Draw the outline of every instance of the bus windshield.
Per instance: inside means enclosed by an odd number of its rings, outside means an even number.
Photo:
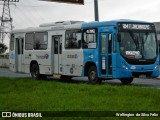
[[[149,31],[139,31],[127,30],[129,31],[120,32],[121,36],[120,48],[120,52],[122,56],[128,59],[155,59],[157,55],[157,47],[156,36],[155,32]]]

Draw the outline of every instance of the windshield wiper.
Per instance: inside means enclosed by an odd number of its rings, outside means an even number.
[[[139,46],[138,37],[134,35],[132,31],[130,30],[129,29],[129,34],[131,37],[136,46],[136,50],[139,50]]]
[[[142,58],[143,60],[145,56],[144,49],[144,40],[142,35],[142,37],[141,41],[142,39],[141,44],[142,42],[141,48]]]

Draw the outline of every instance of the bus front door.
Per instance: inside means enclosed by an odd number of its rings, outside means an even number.
[[[100,39],[101,43],[100,50],[101,55],[100,57],[101,65],[100,70],[101,68],[100,72],[101,70],[101,76],[113,77],[112,76],[112,33],[107,32],[103,32],[101,33],[100,34]]]
[[[52,43],[54,44],[53,47],[54,45],[53,50],[54,51],[53,54],[54,54],[53,57],[53,69],[54,67],[53,71],[54,69],[54,74],[61,74],[62,72],[62,35],[55,35],[53,36],[52,37]]]
[[[24,50],[23,49],[24,43],[24,39],[22,38],[16,38],[16,57],[17,55],[16,59],[16,63],[17,67],[16,65],[16,71],[19,72],[25,72],[23,70],[24,64],[24,60],[23,56],[24,58],[23,54]]]

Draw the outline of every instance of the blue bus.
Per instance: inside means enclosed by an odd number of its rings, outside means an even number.
[[[131,20],[112,20],[114,21],[96,22],[89,22],[89,23],[78,21],[62,21],[53,23],[43,24],[36,28],[30,28],[12,31],[11,35],[10,48],[10,70],[17,72],[31,73],[32,77],[37,79],[42,78],[48,75],[54,75],[55,77],[59,77],[63,79],[70,79],[73,77],[82,77],[87,76],[89,83],[95,84],[99,83],[103,80],[116,79],[120,79],[123,84],[130,84],[135,77],[156,77],[159,75],[158,64],[159,64],[158,45],[155,27],[154,24],[148,22]]]
[[[81,26],[83,30],[87,29],[95,30],[97,39],[95,49],[84,49],[84,59],[85,57],[84,64],[89,67],[87,67],[89,69],[85,69],[84,73],[86,73],[83,75],[88,75],[90,81],[93,82],[100,82],[102,78],[103,79],[110,79],[108,78],[115,79],[120,79],[123,84],[128,84],[132,82],[134,77],[146,76],[147,77],[157,77],[159,73],[158,68],[159,61],[158,58],[158,46],[156,32],[154,24],[146,22],[129,20],[118,20],[114,21],[102,22],[86,23]],[[95,57],[92,58],[87,56],[90,55]],[[89,71],[89,74],[87,74],[87,71]]]

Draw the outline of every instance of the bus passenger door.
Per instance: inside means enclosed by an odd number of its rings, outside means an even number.
[[[53,57],[53,69],[54,67],[53,71],[54,69],[54,74],[61,74],[62,72],[62,35],[56,35],[52,36],[52,42],[54,47],[53,48],[52,54],[54,54]]]
[[[107,32],[104,32],[100,33],[100,39],[101,43],[100,50],[101,56],[100,54],[101,68],[100,72],[101,70],[101,75],[103,76],[112,77],[112,63],[113,65],[112,60],[112,33]]]
[[[24,38],[16,38],[16,57],[17,55],[16,62],[17,67],[16,65],[16,71],[19,72],[23,72],[24,68],[24,60],[23,56],[24,52]]]

